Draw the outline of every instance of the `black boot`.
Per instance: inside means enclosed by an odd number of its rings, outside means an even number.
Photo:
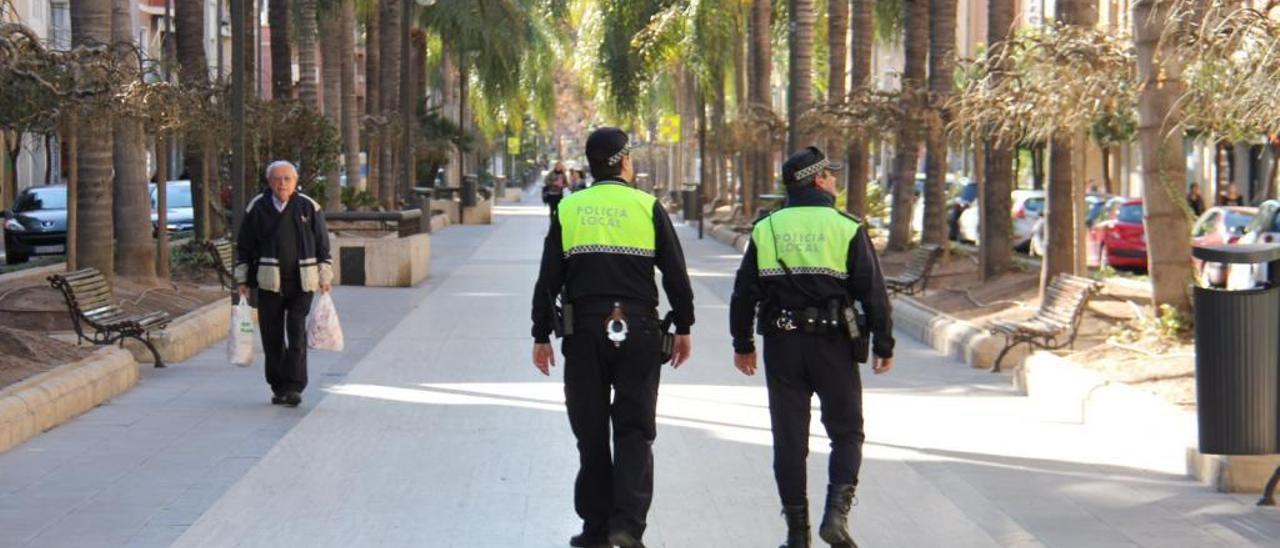
[[[808,508],[806,504],[797,506],[784,506],[783,512],[787,525],[787,537],[785,543],[778,548],[809,548],[811,544],[810,529],[808,518]]]
[[[848,530],[847,515],[852,506],[855,493],[855,486],[846,484],[844,485],[829,485],[824,514],[819,530],[819,535],[821,539],[836,548],[858,548]]]

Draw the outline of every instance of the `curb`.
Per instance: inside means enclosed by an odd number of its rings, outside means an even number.
[[[1005,340],[970,322],[956,318],[932,308],[908,296],[895,296],[893,300],[893,316],[895,327],[908,333],[918,340],[943,354],[980,369],[989,369],[1004,346]],[[1006,356],[1002,366],[1012,370],[1021,365],[1029,353],[1027,345],[1019,345]]]
[[[52,429],[126,391],[139,381],[138,365],[127,351],[108,346],[99,349],[85,359],[63,365],[0,390],[0,454],[43,432]]]
[[[152,341],[165,363],[170,366],[187,360],[226,337],[230,329],[231,304],[229,299],[220,299],[181,316],[168,325],[165,329],[152,334]],[[154,359],[150,351],[142,344],[132,339],[125,339],[123,346],[139,364],[152,364]],[[63,332],[50,335],[54,338],[79,345],[87,344],[79,340],[74,332]]]

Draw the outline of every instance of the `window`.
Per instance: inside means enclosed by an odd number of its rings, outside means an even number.
[[[62,210],[67,208],[67,191],[65,187],[50,187],[48,188],[37,188],[29,189],[19,197],[18,201],[14,208],[15,212],[20,212],[44,210]]]
[[[70,49],[71,43],[71,30],[70,9],[69,2],[52,1],[50,4],[50,12],[49,45],[54,49],[63,50]]]
[[[1228,211],[1225,219],[1225,223],[1228,233],[1235,236],[1240,236],[1244,235],[1247,228],[1253,219],[1253,215],[1246,213],[1235,211]]]
[[[1120,222],[1134,224],[1143,224],[1143,204],[1127,204],[1120,207],[1116,218]]]
[[[1212,212],[1201,222],[1197,223],[1193,232],[1193,237],[1202,237],[1208,234],[1218,223],[1220,215],[1218,212]]]

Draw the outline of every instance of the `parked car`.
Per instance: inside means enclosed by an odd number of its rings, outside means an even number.
[[[64,254],[66,250],[67,230],[67,188],[64,184],[28,188],[19,193],[11,210],[4,211],[4,226],[5,260],[8,265],[26,262],[31,256]]]
[[[1112,197],[1108,195],[1096,193],[1090,193],[1085,196],[1085,220],[1086,230],[1092,228],[1099,218],[1107,203]],[[1046,245],[1046,237],[1045,232],[1046,218],[1042,215],[1033,229],[1033,236],[1030,244],[1029,253],[1034,256],[1043,256]]]
[[[1143,200],[1139,198],[1113,198],[1107,202],[1096,223],[1089,231],[1087,258],[1090,265],[1142,269],[1148,268],[1148,258],[1143,219]]]
[[[1258,208],[1233,206],[1217,206],[1205,211],[1194,225],[1192,231],[1193,245],[1202,246],[1227,245],[1238,243],[1246,233],[1248,227],[1258,215]],[[1226,287],[1231,269],[1229,265],[1218,263],[1207,263],[1197,259],[1193,259],[1203,282],[1209,287]],[[1240,274],[1248,276],[1247,272]]]
[[[1280,200],[1267,200],[1257,208],[1257,212],[1251,223],[1245,229],[1245,234],[1236,242],[1241,244],[1256,243],[1269,243],[1280,242]]]
[[[1025,251],[1029,248],[1035,226],[1043,214],[1045,201],[1045,192],[1040,190],[1015,190],[1011,192],[1012,204],[1011,211],[1013,219],[1013,246],[1016,250]],[[960,241],[972,243],[980,243],[979,224],[981,213],[981,202],[975,202],[961,213],[958,224]]]
[[[194,214],[193,199],[190,180],[176,180],[167,182],[166,209],[166,224],[169,232],[181,232],[193,230],[194,224]],[[155,184],[150,184],[149,188],[151,204],[151,220],[154,230],[158,225],[157,194]]]
[[[1216,206],[1205,211],[1196,222],[1192,231],[1193,243],[1198,246],[1213,245],[1235,244],[1246,234],[1246,230],[1258,213],[1258,208],[1234,206]]]

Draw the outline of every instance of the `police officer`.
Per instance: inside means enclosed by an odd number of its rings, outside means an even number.
[[[853,503],[864,437],[858,362],[865,362],[868,331],[872,336],[875,374],[890,370],[894,345],[888,297],[875,251],[863,223],[833,208],[839,162],[831,162],[814,146],[792,155],[782,167],[788,197],[784,207],[755,223],[751,240],[736,277],[730,313],[736,367],[746,375],[754,375],[757,365],[752,326],[759,307],[759,331],[764,337],[764,360],[774,447],[774,471],[788,531],[784,548],[810,547],[806,477],[811,397],[816,392],[821,404],[821,420],[831,441],[828,494],[818,535],[831,546],[856,547],[847,527],[847,514]]]
[[[594,130],[586,142],[586,153],[595,184],[562,200],[545,240],[540,271],[533,298],[533,361],[538,370],[548,376],[555,357],[548,340],[556,321],[555,299],[558,294],[564,304],[563,314],[566,404],[571,428],[577,440],[580,464],[575,486],[575,510],[583,521],[583,532],[569,540],[572,547],[640,547],[653,490],[652,443],[656,436],[655,414],[661,363],[657,289],[653,269],[661,270],[664,289],[673,310],[676,333],[671,362],[677,368],[691,353],[690,327],[694,322],[692,290],[680,244],[667,214],[654,197],[631,186],[634,176],[627,135],[615,127]]]

